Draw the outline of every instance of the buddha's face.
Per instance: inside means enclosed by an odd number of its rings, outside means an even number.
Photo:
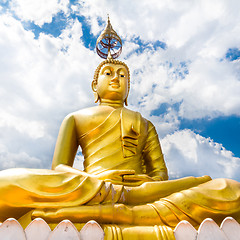
[[[108,100],[115,100],[119,101],[124,102],[127,96],[128,92],[128,72],[125,66],[124,66],[120,64],[106,63],[108,64],[103,65],[99,72],[97,84],[95,86],[95,90],[98,94],[101,100],[105,99]]]

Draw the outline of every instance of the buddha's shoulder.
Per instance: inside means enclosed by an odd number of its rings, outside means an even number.
[[[82,127],[90,125],[94,125],[102,122],[113,110],[113,108],[106,106],[94,106],[96,107],[92,107],[79,110],[75,112],[71,113],[66,116],[65,121],[74,121],[77,126],[81,125]]]
[[[123,107],[124,113],[124,115],[130,117],[128,118],[133,118],[137,119],[143,123],[146,124],[150,123],[150,121],[143,117],[141,113],[130,109],[124,108]]]
[[[97,106],[93,107],[82,109],[71,114],[73,115],[75,119],[80,119],[78,118],[85,119],[96,118],[110,114],[114,109],[110,107],[106,106]]]
[[[77,126],[78,127],[84,127],[88,128],[88,126],[92,126],[93,127],[103,122],[114,110],[114,108],[107,106],[94,106],[96,107],[92,107],[79,110],[70,114],[66,116],[65,121],[72,122],[74,122]],[[149,121],[143,117],[140,113],[126,108],[122,108],[123,110],[123,114],[125,119],[131,119],[131,121],[135,121],[140,122],[145,125],[146,124],[148,125]]]

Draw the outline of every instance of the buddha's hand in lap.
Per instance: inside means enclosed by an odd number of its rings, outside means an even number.
[[[99,179],[102,180],[116,184],[125,184],[131,186],[136,186],[140,185],[145,182],[155,181],[154,180],[154,179],[145,174],[135,174],[135,171],[133,170],[110,170],[105,172],[104,172],[97,175],[95,176]]]

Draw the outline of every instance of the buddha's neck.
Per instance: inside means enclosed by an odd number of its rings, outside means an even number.
[[[124,105],[122,101],[118,100],[117,100],[102,99],[101,98],[100,103],[99,105],[104,106],[110,106],[114,108],[120,108],[124,106],[122,105]]]

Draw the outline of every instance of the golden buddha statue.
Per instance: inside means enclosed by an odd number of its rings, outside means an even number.
[[[69,114],[64,120],[60,128],[53,159],[52,170],[28,169],[13,169],[5,170],[0,173],[0,222],[10,217],[20,218],[20,222],[25,223],[28,215],[32,219],[40,216],[49,223],[57,223],[67,218],[74,223],[85,223],[89,220],[95,220],[107,227],[107,224],[114,224],[120,228],[143,226],[159,226],[166,227],[169,236],[162,239],[174,239],[171,230],[182,220],[186,220],[196,227],[207,217],[213,218],[218,224],[227,216],[231,216],[240,222],[240,183],[227,179],[221,179],[211,180],[210,176],[196,177],[190,177],[174,180],[168,180],[168,175],[157,133],[152,123],[144,118],[140,113],[129,110],[125,107],[130,87],[130,77],[129,70],[126,64],[112,58],[110,48],[116,46],[116,41],[111,45],[111,38],[119,39],[109,23],[100,41],[107,36],[109,41],[107,59],[100,63],[95,72],[92,88],[95,96],[95,101],[100,102],[98,106],[85,109]],[[84,171],[72,168],[77,149],[80,145],[84,158]],[[140,232],[145,234],[146,228],[140,227]],[[134,236],[133,233],[125,232],[125,235]],[[148,236],[153,236],[151,230]]]

